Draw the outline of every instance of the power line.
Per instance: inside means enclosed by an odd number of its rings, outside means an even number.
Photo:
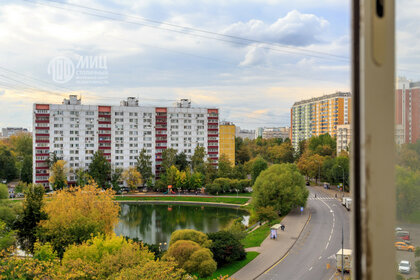
[[[253,43],[264,44],[256,47],[282,53],[305,56],[317,58],[321,59],[325,59],[336,60],[344,62],[349,62],[349,58],[337,56],[326,53],[322,53],[317,51],[307,50],[300,49],[295,47],[287,47],[289,50],[280,49],[286,47],[280,46],[273,43],[237,37],[240,41],[232,40],[234,36],[207,31],[212,34],[223,38],[211,37],[199,34],[192,33],[181,30],[177,30],[165,28],[161,26],[157,26],[139,22],[120,19],[94,13],[78,10],[70,9],[67,7],[61,7],[54,5],[26,0],[21,0],[29,3],[43,6],[52,7],[58,9],[70,11],[77,12],[84,14],[102,18],[114,21],[124,22],[125,23],[142,26],[168,31],[174,32],[194,37],[198,37],[203,38],[229,43],[245,46],[249,46],[250,41],[253,41]],[[48,1],[51,3],[55,3],[63,5],[74,6],[74,4],[64,3],[60,3],[53,1]],[[106,13],[107,12],[111,14],[115,12],[108,12],[110,11],[102,10]],[[124,15],[127,17],[132,17],[134,16]],[[188,27],[183,27],[183,29],[188,29]],[[90,9],[87,6],[86,9]],[[84,7],[84,6],[78,5]]]

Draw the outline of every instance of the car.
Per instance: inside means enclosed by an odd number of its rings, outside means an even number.
[[[398,268],[398,270],[400,273],[407,274],[411,273],[411,263],[409,261],[403,260],[399,263]]]
[[[409,232],[407,231],[397,231],[396,233],[396,237],[404,240],[409,240],[411,239],[410,236]]]
[[[310,182],[308,181],[306,181],[306,186],[310,186]]]
[[[23,198],[24,196],[24,194],[22,193],[17,193],[16,196],[18,198]]]
[[[408,251],[411,252],[415,251],[415,247],[404,242],[395,242],[395,248],[398,250]]]
[[[395,229],[396,233],[398,231],[402,231],[402,228],[400,227],[396,227]]]

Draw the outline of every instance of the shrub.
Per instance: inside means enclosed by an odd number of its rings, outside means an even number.
[[[266,207],[262,207],[258,208],[256,212],[257,218],[260,221],[271,221],[277,218],[278,216],[276,212],[272,206],[268,206]]]
[[[190,257],[188,261],[185,263],[183,268],[188,272],[193,273],[195,272],[199,274],[200,277],[206,277],[211,275],[217,269],[217,265],[215,261],[213,259],[213,255],[209,249],[205,248],[201,248],[193,253]]]
[[[211,244],[211,240],[209,240],[207,235],[205,233],[191,229],[185,229],[181,230],[177,230],[172,233],[171,236],[169,244],[170,246],[174,244],[176,241],[181,240],[188,240],[193,241],[200,245],[202,247],[208,248]]]
[[[207,234],[212,241],[210,249],[214,256],[216,262],[219,267],[237,260],[243,260],[246,256],[245,250],[240,242],[232,233],[225,231],[219,231],[219,232]]]
[[[243,239],[246,235],[245,229],[246,229],[245,225],[242,222],[242,218],[238,218],[232,221],[232,222],[225,230],[230,233],[233,234],[234,237],[239,240]]]
[[[8,187],[4,184],[0,184],[0,199],[5,199],[9,198],[9,196]]]
[[[212,183],[212,184],[207,185],[206,187],[206,191],[210,194],[214,195],[218,193],[222,193],[221,192],[222,189],[221,189],[220,185]]]

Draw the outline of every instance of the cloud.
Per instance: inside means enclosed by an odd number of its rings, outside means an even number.
[[[326,20],[313,14],[303,14],[296,10],[292,10],[284,17],[280,18],[275,22],[271,24],[268,24],[261,20],[253,19],[245,23],[243,22],[238,22],[233,24],[226,28],[223,32],[228,35],[247,38],[260,41],[278,43],[286,45],[299,46],[306,46],[320,42],[320,36],[328,26],[329,22]]]

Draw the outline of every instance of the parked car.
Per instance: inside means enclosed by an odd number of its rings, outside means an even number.
[[[306,186],[310,186],[310,182],[308,181],[306,181]]]
[[[409,240],[411,239],[410,236],[409,232],[407,231],[397,231],[396,233],[396,237],[404,240]]]
[[[403,260],[399,263],[398,267],[398,271],[401,273],[407,274],[411,273],[411,263],[409,261]]]
[[[397,250],[400,250],[412,252],[415,251],[415,247],[404,242],[395,242],[395,246]]]
[[[404,230],[400,227],[396,227],[395,229],[396,233],[397,231],[401,231]]]
[[[24,196],[24,194],[22,193],[17,193],[16,196],[18,198],[23,198]]]
[[[4,184],[8,183],[7,182],[7,180],[5,179],[1,179],[1,183]]]

